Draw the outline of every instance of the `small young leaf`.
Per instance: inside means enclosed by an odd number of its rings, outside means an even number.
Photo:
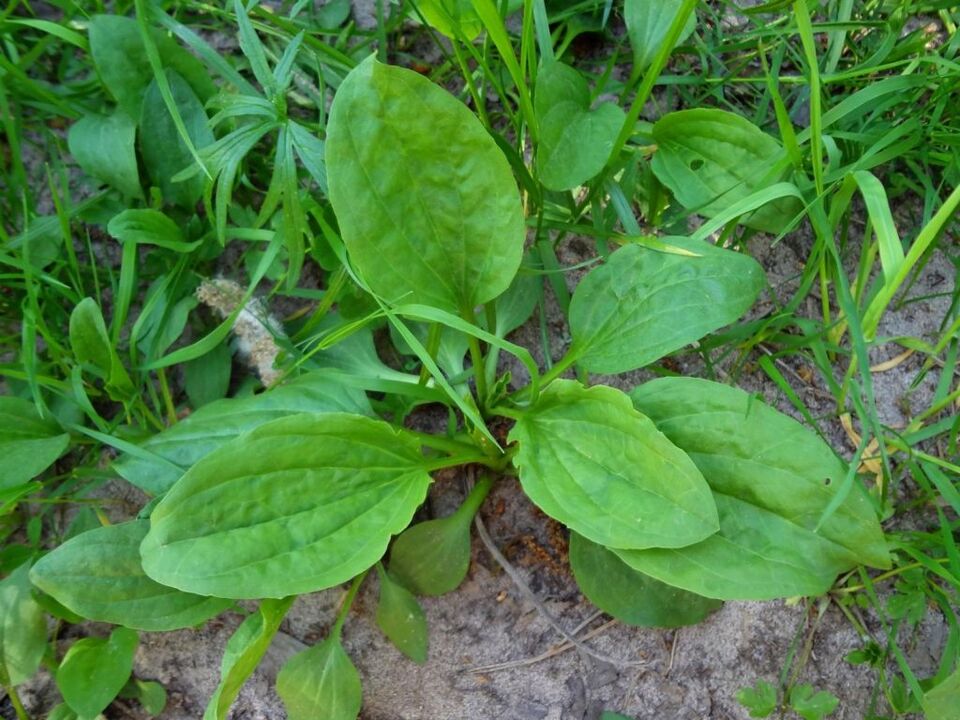
[[[737,701],[748,710],[751,717],[758,718],[769,717],[777,708],[777,692],[775,687],[767,681],[759,680],[754,687],[741,688],[736,694]]]
[[[709,487],[692,461],[662,434],[647,417],[635,411],[627,396],[614,388],[599,385],[588,389],[575,381],[556,380],[541,395],[537,403],[520,417],[508,438],[519,445],[515,461],[524,491],[544,512],[596,543],[615,548],[683,547],[707,538],[719,528]]]
[[[627,716],[617,713],[609,711],[606,711],[600,716],[600,720],[634,720]]]
[[[132,677],[120,693],[120,697],[136,699],[148,714],[155,716],[163,712],[167,701],[167,694],[163,685],[154,681],[143,681]]]
[[[42,420],[33,403],[17,397],[0,396],[0,490],[8,490],[25,486],[27,482],[41,473],[63,454],[69,443],[69,438],[54,422]]]
[[[280,670],[276,683],[277,691],[283,702],[290,720],[357,720],[362,704],[362,689],[360,677],[355,667],[343,649],[338,635],[332,635],[322,642],[291,657]]]
[[[776,140],[739,115],[716,109],[694,109],[670,113],[659,120],[653,127],[653,136],[658,148],[652,160],[652,168],[658,179],[671,190],[682,206],[710,218],[755,192],[779,181],[784,174],[770,176],[771,169],[785,153]],[[781,233],[801,208],[795,197],[776,201],[754,212],[741,221],[749,227],[772,233]]]
[[[753,259],[745,255],[686,238],[668,237],[663,241],[695,253],[696,257],[653,251],[637,245],[627,245],[614,252],[606,262],[590,271],[579,284],[572,298],[569,314],[571,333],[574,339],[570,352],[585,370],[600,373],[619,373],[642,367],[736,320],[751,306],[764,285],[764,271]]]
[[[89,30],[91,54],[101,80],[129,117],[135,119],[140,117],[144,91],[153,79],[153,74],[137,21],[131,18],[109,15],[98,15],[91,18]],[[152,34],[164,66],[174,70],[187,81],[202,103],[208,100],[216,90],[204,65],[164,33],[154,30]]]
[[[84,171],[90,175],[103,181],[115,188],[128,198],[142,199],[142,194],[135,150],[135,138],[136,128],[134,120],[123,112],[117,112],[110,116],[86,115],[71,126],[68,135],[68,145],[70,152]]]
[[[413,594],[389,577],[380,564],[377,565],[380,587],[380,592],[376,615],[377,624],[390,641],[405,655],[415,662],[421,664],[427,660],[428,631],[426,616]]]
[[[889,559],[881,530],[870,503],[853,487],[833,515],[816,530],[827,507],[837,495],[848,472],[845,466],[820,439],[802,426],[739,389],[696,378],[663,378],[641,385],[630,394],[635,405],[654,420],[661,431],[693,459],[710,485],[720,514],[720,532],[701,543],[677,550],[625,551],[616,553],[631,567],[689,591],[720,599],[767,599],[797,595],[818,595],[827,591],[838,574],[862,562],[889,568]]]
[[[195,160],[180,136],[155,80],[146,88],[140,120],[140,147],[145,167],[152,183],[160,188],[165,200],[191,211],[200,198],[204,185],[203,174],[197,174],[182,182],[173,182],[172,178],[180,172],[194,164]],[[190,85],[174,70],[166,70],[167,78],[173,98],[194,147],[199,150],[213,143],[214,139],[205,110]]]
[[[470,562],[470,525],[489,489],[489,479],[477,484],[462,505],[452,514],[445,518],[430,520],[411,526],[398,536],[391,547],[389,569],[391,576],[412,592],[422,595],[439,596],[456,589],[466,577]]]
[[[839,704],[839,699],[830,693],[823,691],[814,692],[814,688],[808,684],[802,684],[793,687],[790,693],[789,700],[791,708],[806,720],[820,720],[833,712]]]
[[[496,297],[508,287],[521,262],[525,231],[519,193],[507,159],[473,113],[449,93],[413,71],[380,64],[372,56],[352,70],[338,90],[330,112],[326,152],[329,193],[349,255],[370,289],[387,300],[426,304],[459,314]]]
[[[648,67],[662,47],[674,18],[683,4],[682,0],[624,0],[624,18],[634,57],[634,76]],[[696,26],[696,17],[692,13],[677,42],[681,43],[692,34]]]
[[[219,448],[192,467],[152,511],[151,527],[141,547],[144,572],[162,584],[199,594],[235,598],[280,597],[323,589],[344,582],[369,567],[382,556],[392,535],[406,527],[431,482],[417,438],[376,419],[339,413],[320,415],[299,415],[270,422]]]
[[[94,718],[111,703],[125,685],[132,671],[134,654],[139,642],[137,633],[130,629],[119,627],[114,629],[109,638],[86,638],[76,641],[67,652],[56,673],[56,684],[66,703],[82,718]]]
[[[149,438],[141,447],[148,453],[159,458],[151,461],[147,456],[124,455],[113,467],[127,481],[154,495],[163,494],[180,478],[187,469],[208,454],[241,434],[270,421],[298,413],[347,412],[358,414],[373,414],[363,392],[344,386],[333,372],[312,371],[291,382],[254,396],[212,402],[165,431]]]
[[[145,575],[141,566],[139,547],[150,525],[144,520],[106,526],[83,533],[61,545],[38,561],[30,571],[30,579],[36,586],[71,610],[91,620],[111,623],[142,630],[165,631],[198,625],[232,605],[231,601],[188,594],[156,583]]]
[[[69,335],[72,350],[76,359],[79,363],[91,365],[97,369],[105,380],[108,389],[112,395],[126,396],[133,391],[133,386],[116,351],[111,343],[100,308],[93,298],[84,298],[74,309],[70,316]]]
[[[277,632],[281,622],[295,599],[295,595],[281,599],[269,599],[261,601],[258,612],[250,614],[240,625],[227,642],[221,664],[221,679],[205,710],[202,720],[224,720],[243,685],[256,668]]]
[[[590,109],[590,93],[586,81],[578,71],[556,60],[548,64],[538,73],[535,98],[535,109],[540,127],[540,142],[537,153],[537,169],[540,179],[548,189],[562,191],[576,187],[598,174],[603,168],[624,121],[624,112],[614,103],[604,103],[594,109]]]
[[[570,564],[578,585],[588,599],[601,609],[626,624],[650,627],[676,627],[698,623],[722,605],[721,601],[713,600],[664,584],[629,567],[616,554],[576,533],[571,531],[569,551]]]
[[[23,564],[0,582],[0,671],[5,683],[16,686],[30,679],[39,667],[47,642],[47,628],[43,610],[34,600],[31,593],[32,588],[28,576],[29,564]]]

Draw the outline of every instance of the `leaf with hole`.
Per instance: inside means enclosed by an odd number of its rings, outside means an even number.
[[[134,655],[139,642],[137,632],[120,627],[113,630],[108,638],[96,637],[77,640],[67,651],[56,672],[56,685],[67,704],[82,718],[95,718],[114,700],[125,685],[132,672]]]
[[[297,415],[267,423],[223,446],[198,462],[174,486],[151,513],[151,527],[141,547],[144,571],[159,583],[197,594],[234,598],[280,597],[320,590],[344,582],[374,564],[383,554],[392,535],[404,529],[423,500],[431,480],[417,438],[382,421],[340,413]]]
[[[290,382],[257,395],[211,402],[161,433],[152,436],[140,446],[145,453],[139,455],[125,454],[113,466],[124,479],[154,495],[163,494],[180,478],[187,469],[211,452],[242,434],[272,420],[299,413],[346,412],[358,414],[372,414],[369,404],[362,392],[345,386],[330,372],[312,371]]]
[[[817,529],[825,511],[841,490],[848,468],[811,431],[740,390],[709,381],[692,378],[663,378],[642,385],[630,393],[635,406],[654,420],[660,430],[694,460],[711,487],[720,515],[720,532],[698,544],[674,550],[618,551],[618,555],[631,567],[672,585],[712,598],[761,600],[798,595],[820,595],[828,590],[838,574],[862,563],[889,568],[889,557],[876,515],[861,490],[851,487],[835,512]]]
[[[600,609],[626,624],[649,627],[676,627],[698,623],[721,606],[722,602],[706,598],[663,583],[629,567],[612,551],[587,539],[575,532],[571,532],[569,550],[570,564],[578,585],[589,600]]]
[[[325,720],[356,720],[362,705],[362,689],[359,675],[354,665],[343,649],[338,632],[318,644],[291,657],[280,670],[276,680],[277,691],[283,702],[290,720],[315,720],[321,717]]]
[[[27,489],[26,484],[54,463],[66,451],[70,437],[51,419],[43,420],[32,402],[16,397],[0,396],[0,490]]]
[[[569,353],[584,370],[600,373],[619,373],[645,366],[736,320],[749,309],[764,286],[765,278],[762,268],[748,256],[701,242],[679,237],[666,237],[663,241],[694,253],[697,257],[655,251],[636,245],[627,245],[614,252],[605,263],[591,270],[578,285],[571,300],[569,319],[573,343]]]
[[[353,69],[339,88],[330,113],[326,151],[329,194],[349,256],[372,291],[387,300],[428,304],[460,315],[506,291],[519,266],[524,243],[525,229],[519,193],[506,158],[474,115],[454,97],[416,72],[380,64],[372,56]]]
[[[608,386],[585,388],[575,381],[556,380],[541,395],[537,403],[521,415],[508,438],[519,445],[515,460],[524,492],[546,513],[594,542],[616,548],[680,547],[701,541],[718,530],[717,515],[708,485],[692,461],[666,438],[647,417],[636,411],[625,394]]]
[[[390,577],[378,563],[377,567],[380,586],[379,599],[376,612],[376,621],[381,630],[396,648],[413,661],[422,664],[427,660],[428,632],[427,621],[423,610],[413,594]]]
[[[625,119],[624,113],[616,103],[606,102],[592,109],[589,87],[579,71],[555,60],[547,65],[538,73],[534,104],[540,128],[540,139],[537,154],[537,171],[542,182],[548,189],[560,191],[575,188],[598,174],[603,168]]]
[[[158,584],[144,574],[141,564],[139,547],[150,526],[147,521],[141,520],[106,526],[85,532],[59,546],[38,561],[31,570],[30,577],[34,585],[71,610],[90,620],[111,623],[141,630],[166,631],[198,625],[228,608],[232,601],[184,593],[173,588]]]
[[[652,134],[658,149],[652,158],[652,168],[658,179],[669,188],[684,207],[709,218],[720,213],[735,203],[783,179],[786,173],[785,165],[778,171],[785,154],[780,143],[740,115],[717,109],[694,109],[669,113],[654,124]],[[790,197],[771,202],[740,220],[748,227],[776,234],[786,229],[789,223],[802,209],[797,199]]]

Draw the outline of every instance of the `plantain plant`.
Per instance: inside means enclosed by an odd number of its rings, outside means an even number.
[[[136,629],[158,631],[195,626],[242,600],[261,600],[228,643],[219,685],[204,718],[224,718],[244,681],[255,668],[296,596],[350,583],[350,589],[328,638],[289,659],[276,681],[290,718],[355,718],[361,707],[360,678],[340,642],[351,601],[373,569],[379,580],[378,623],[390,640],[415,662],[427,659],[426,619],[415,597],[453,591],[468,571],[471,522],[494,483],[515,476],[532,503],[570,530],[570,563],[582,591],[599,607],[629,624],[670,627],[698,622],[725,601],[824,594],[839,574],[861,564],[885,569],[891,563],[874,508],[856,474],[816,434],[740,389],[701,379],[663,376],[627,391],[589,382],[590,374],[614,375],[641,368],[742,317],[766,285],[763,270],[752,258],[694,237],[669,236],[645,245],[627,237],[577,284],[569,304],[570,343],[564,355],[547,369],[505,336],[529,315],[529,268],[522,266],[527,232],[524,209],[509,161],[474,114],[446,91],[414,72],[380,63],[370,57],[351,71],[337,91],[329,116],[325,152],[326,180],[338,230],[325,233],[331,249],[364,296],[369,311],[288,371],[285,381],[261,394],[212,402],[123,455],[115,465],[118,474],[156,498],[132,521],[81,533],[37,561],[29,572],[31,583],[75,614]],[[410,525],[438,470],[470,465],[486,470],[459,509],[447,517]],[[419,377],[380,364],[363,334],[372,319],[386,320],[395,339],[423,363]],[[452,418],[447,433],[433,435],[407,429],[395,409],[441,402]],[[553,173],[547,153],[543,168],[559,188],[582,182],[596,167]],[[576,101],[562,112],[589,127],[589,107]],[[655,128],[667,144],[682,116]],[[765,208],[747,217],[759,228],[772,222]],[[371,403],[365,389],[403,400]],[[547,85],[536,101],[543,108],[557,88]],[[548,143],[549,112],[543,109],[542,140]],[[558,68],[547,80],[562,85],[567,74]],[[510,424],[505,440],[493,428]]]

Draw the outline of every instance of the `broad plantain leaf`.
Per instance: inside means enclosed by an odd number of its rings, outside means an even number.
[[[428,304],[460,315],[506,291],[519,266],[525,237],[524,220],[518,190],[506,158],[473,113],[451,95],[416,72],[380,64],[372,56],[351,71],[339,89],[331,109],[326,147],[329,194],[349,256],[372,291],[389,300]]]
[[[347,412],[358,414],[372,414],[369,404],[363,392],[345,386],[337,380],[336,374],[322,371],[312,371],[291,382],[255,396],[211,402],[165,431],[148,439],[141,447],[144,451],[156,457],[124,455],[113,467],[125,479],[151,494],[158,495],[167,491],[189,467],[208,454],[243,433],[270,421],[298,413]]]
[[[192,406],[196,409],[221,399],[225,397],[229,389],[232,367],[232,353],[228,343],[222,342],[209,352],[195,359],[184,364],[184,383],[186,392]]]
[[[20,487],[49,467],[67,449],[69,438],[56,423],[41,418],[32,402],[16,397],[0,396],[0,491]]]
[[[129,117],[135,119],[140,118],[144,92],[154,77],[137,21],[131,18],[112,15],[97,15],[91,19],[89,29],[90,51],[98,73],[103,83]],[[157,30],[150,30],[163,65],[174,70],[187,81],[201,101],[205,102],[216,92],[209,73],[200,61],[178,45],[174,40]]]
[[[718,530],[717,516],[708,485],[692,461],[666,438],[647,417],[636,411],[625,394],[608,386],[585,388],[575,381],[556,380],[541,395],[537,403],[521,416],[508,437],[519,446],[515,461],[524,491],[544,512],[596,543],[618,548],[680,547],[701,541]]]
[[[380,587],[379,599],[376,614],[376,621],[381,630],[398,650],[415,662],[422,664],[427,660],[428,636],[427,620],[424,612],[413,594],[394,580],[383,569],[381,564],[377,565]]]
[[[47,642],[47,626],[43,610],[32,597],[32,588],[28,577],[29,565],[24,563],[0,582],[0,681],[5,686],[16,686],[30,679],[39,667]]]
[[[593,269],[578,285],[571,301],[569,319],[573,342],[570,353],[585,370],[600,373],[620,373],[644,366],[736,320],[752,305],[764,284],[764,271],[752,258],[705,243],[679,237],[668,237],[665,242],[695,253],[697,257],[655,251],[629,244],[613,253],[606,263]]]
[[[241,623],[228,640],[221,663],[221,679],[208,704],[203,716],[203,720],[224,720],[243,685],[256,668],[269,647],[285,615],[296,598],[292,596],[282,599],[268,599],[261,602],[257,612],[251,614]]]
[[[489,481],[483,481],[475,486],[468,497],[454,513],[447,517],[425,521],[411,526],[399,535],[391,547],[389,569],[392,576],[408,589],[417,594],[438,596],[456,589],[466,577],[470,562],[470,525],[489,488]]]
[[[79,363],[94,367],[105,381],[108,392],[113,399],[120,399],[129,397],[133,391],[133,385],[114,346],[111,342],[100,307],[94,299],[88,297],[80,301],[71,313],[69,324],[69,339],[75,358]]]
[[[624,19],[627,26],[627,31],[633,51],[635,75],[649,66],[662,47],[674,18],[680,10],[684,0],[624,0]],[[691,35],[696,26],[696,16],[691,14],[677,42],[682,43]]]
[[[83,533],[61,545],[38,561],[31,570],[30,579],[36,586],[71,610],[90,620],[113,623],[140,630],[165,631],[197,625],[227,609],[232,601],[184,593],[157,583],[146,576],[142,570],[139,547],[149,528],[149,522],[143,520],[102,527]]]
[[[339,412],[322,415],[298,415],[270,422],[221,447],[193,466],[152,511],[151,527],[141,547],[145,573],[159,582],[188,592],[231,598],[280,597],[323,589],[345,581],[369,567],[382,556],[392,535],[406,527],[431,482],[417,438],[380,421]]]
[[[548,189],[560,191],[572,189],[592,178],[602,170],[624,121],[624,112],[614,103],[606,102],[591,110],[590,92],[586,81],[578,71],[560,62],[551,62],[542,69],[536,79],[535,110],[540,126],[540,142],[537,154],[537,169],[540,179]]]
[[[712,217],[755,192],[779,181],[784,173],[771,175],[771,169],[784,154],[783,148],[776,140],[739,115],[716,109],[694,109],[670,113],[653,125],[653,137],[658,147],[652,161],[652,168],[658,179],[669,188],[684,207],[707,217]],[[800,210],[799,202],[793,198],[786,198],[769,204],[745,217],[742,222],[749,227],[772,233],[781,233]]]
[[[84,116],[70,127],[68,135],[68,148],[80,167],[88,174],[110,185],[128,198],[138,199],[142,197],[135,147],[136,122],[122,111],[109,116],[90,114]]]
[[[111,703],[126,684],[132,671],[134,654],[139,643],[136,631],[121,627],[113,630],[108,638],[85,638],[74,642],[64,657],[56,673],[56,685],[67,704],[82,718],[95,718]]]
[[[153,184],[159,187],[165,200],[191,211],[200,198],[204,185],[203,174],[196,174],[180,182],[173,182],[172,177],[192,166],[195,161],[179,134],[155,80],[147,87],[140,116],[140,147],[145,167]],[[214,137],[209,125],[207,116],[202,104],[189,84],[175,71],[167,69],[166,74],[171,93],[188,134],[196,149],[201,149],[213,143]]]
[[[318,644],[291,657],[280,670],[276,683],[277,691],[283,701],[290,720],[356,720],[362,706],[362,689],[360,677],[354,665],[343,649],[338,632]]]
[[[722,602],[710,599],[664,584],[629,567],[612,551],[588,540],[577,533],[571,532],[569,549],[570,564],[579,587],[590,601],[602,610],[626,624],[650,627],[673,627],[696,624],[721,606]]]
[[[113,217],[107,225],[108,232],[122,243],[132,242],[139,244],[147,244],[179,252],[190,252],[198,246],[200,242],[188,243],[180,226],[169,217],[160,211],[151,209],[128,209]]]
[[[880,526],[866,498],[854,487],[818,531],[814,531],[848,475],[845,466],[820,439],[804,427],[740,390],[709,381],[691,378],[660,378],[637,388],[631,396],[637,408],[651,417],[668,438],[689,454],[711,486],[720,515],[720,532],[698,544],[676,550],[618,551],[618,555],[632,567],[677,587],[718,599],[766,599],[796,595],[818,595],[828,590],[838,574],[860,563],[889,568],[889,559]]]

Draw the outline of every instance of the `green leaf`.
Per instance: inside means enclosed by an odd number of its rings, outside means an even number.
[[[184,593],[157,583],[146,576],[142,570],[139,547],[149,528],[149,522],[142,520],[107,526],[83,533],[61,545],[38,561],[31,570],[30,579],[40,589],[71,610],[91,620],[111,623],[141,630],[166,631],[198,625],[228,608],[232,601]]]
[[[429,520],[411,526],[398,536],[391,547],[389,569],[391,577],[416,594],[434,596],[442,595],[456,589],[464,580],[469,569],[471,553],[470,528],[472,520],[489,491],[491,481],[487,479],[477,483],[467,498],[455,512],[446,518]]]
[[[194,164],[194,158],[179,134],[155,80],[147,87],[139,120],[140,126],[140,147],[145,167],[153,184],[159,187],[166,201],[180,206],[187,210],[192,210],[201,197],[205,180],[201,173],[179,182],[173,182],[172,178],[180,172]],[[213,143],[214,139],[205,110],[190,85],[174,70],[166,70],[167,78],[173,98],[194,147],[199,150]]]
[[[625,119],[623,111],[614,103],[604,103],[591,110],[590,90],[586,81],[578,71],[560,62],[551,62],[542,69],[537,77],[534,107],[540,127],[540,142],[537,154],[537,170],[540,179],[548,189],[560,191],[571,189],[580,185],[598,174],[604,167]]]
[[[38,669],[47,644],[47,627],[43,610],[34,600],[31,593],[32,588],[28,577],[29,565],[24,563],[0,582],[0,684],[16,686],[30,679]]]
[[[184,364],[184,383],[186,392],[192,406],[196,409],[221,399],[228,393],[232,369],[232,353],[228,344],[224,342],[218,345],[211,351],[195,359]]]
[[[338,633],[318,644],[291,657],[281,669],[277,677],[276,687],[287,711],[289,720],[357,720],[362,704],[362,687],[358,672],[342,647]]]
[[[380,564],[377,565],[380,588],[379,600],[376,613],[376,621],[382,631],[398,650],[415,662],[421,664],[427,660],[428,634],[427,621],[423,610],[413,594],[389,577]]]
[[[116,351],[111,343],[100,308],[94,299],[89,297],[83,299],[72,311],[69,323],[69,339],[76,361],[96,368],[104,379],[112,397],[126,397],[133,392],[133,386]]]
[[[519,193],[506,158],[470,110],[444,90],[413,71],[377,63],[372,56],[351,71],[338,90],[331,109],[326,147],[329,193],[350,258],[372,291],[388,300],[431,305],[460,315],[506,291],[519,266],[526,234]]]
[[[830,693],[824,691],[814,692],[814,688],[808,684],[802,684],[793,687],[790,693],[790,706],[805,720],[820,720],[833,712],[839,704],[839,699]]]
[[[206,405],[162,433],[153,436],[141,445],[145,455],[124,455],[113,467],[126,480],[152,494],[159,495],[167,491],[189,467],[211,452],[244,433],[270,421],[298,413],[347,412],[358,414],[372,414],[366,396],[361,392],[344,386],[333,372],[315,371],[305,374],[291,382],[254,396],[216,401]]]
[[[472,0],[417,0],[416,5],[416,10],[411,12],[411,16],[418,19],[421,14],[429,25],[447,37],[459,41],[473,41],[483,29],[483,25],[473,8]]]
[[[652,168],[658,179],[669,188],[684,207],[709,218],[758,191],[774,184],[784,177],[784,172],[770,174],[784,154],[781,144],[740,115],[716,109],[694,109],[670,113],[653,125],[653,137],[658,147],[652,161]],[[784,198],[767,205],[741,220],[748,227],[772,233],[781,233],[801,208],[796,198]]]
[[[45,470],[59,458],[68,447],[69,438],[55,422],[43,420],[32,402],[16,397],[0,396],[0,490],[11,490],[22,486]]]
[[[392,535],[405,528],[424,498],[431,480],[417,438],[382,421],[340,413],[299,415],[265,424],[215,451],[193,466],[153,510],[150,530],[141,547],[145,572],[159,582],[189,592],[231,598],[280,597],[323,589],[344,582],[369,567],[382,556]]]
[[[583,369],[592,372],[614,374],[642,367],[734,321],[749,309],[763,287],[765,280],[762,268],[748,256],[682,237],[666,237],[665,242],[695,253],[698,257],[653,251],[636,245],[627,245],[614,252],[606,263],[591,270],[578,285],[571,301],[569,319],[573,343],[570,352]]]
[[[609,711],[606,711],[601,715],[600,720],[634,720],[627,716],[617,713]]]
[[[98,73],[104,85],[130,118],[139,118],[145,90],[154,76],[137,22],[131,18],[109,15],[97,15],[91,19],[89,29],[90,51]],[[201,101],[206,101],[214,94],[215,88],[204,65],[164,33],[153,29],[152,34],[164,66],[174,70],[187,81]]]
[[[925,693],[922,702],[923,710],[927,720],[960,720],[960,666],[954,672],[943,681]]]
[[[140,183],[135,150],[135,138],[136,128],[134,120],[123,112],[117,112],[110,116],[88,114],[73,124],[68,132],[68,148],[80,167],[88,174],[112,186],[128,198],[141,199],[143,195]]]
[[[153,681],[142,681],[132,677],[120,692],[119,697],[136,699],[148,714],[155,716],[163,712],[167,701],[167,694],[165,688],[160,683]]]
[[[722,602],[710,599],[664,584],[629,567],[615,553],[573,532],[570,537],[569,556],[571,568],[579,586],[588,599],[603,611],[627,624],[650,627],[676,627],[698,623],[721,606]]]
[[[777,709],[777,692],[775,687],[767,681],[759,680],[754,687],[741,688],[736,694],[737,701],[748,710],[751,717],[758,718],[768,717]]]
[[[660,378],[636,388],[631,395],[637,408],[651,417],[668,438],[690,455],[710,485],[720,514],[720,532],[700,543],[682,549],[617,552],[627,564],[662,581],[708,597],[758,600],[799,595],[819,595],[827,591],[838,574],[862,562],[889,568],[889,560],[881,530],[869,502],[854,488],[820,529],[814,531],[827,507],[835,498],[848,474],[845,466],[820,439],[804,427],[738,389],[695,378]]]
[[[585,388],[575,381],[556,380],[541,395],[538,401],[518,419],[508,438],[519,445],[515,461],[524,491],[545,513],[598,544],[618,548],[682,547],[703,540],[719,528],[709,488],[694,463],[665,437],[648,418],[635,410],[626,394],[607,386]]]
[[[635,76],[648,67],[662,47],[674,18],[681,9],[684,0],[624,0],[624,18],[634,57],[634,67],[633,72]],[[696,17],[692,13],[676,43],[683,43],[692,33],[696,26]]]
[[[152,245],[178,252],[190,252],[198,246],[200,242],[188,243],[179,225],[162,212],[151,209],[128,209],[113,217],[108,224],[107,229],[110,234],[123,243],[129,242]]]
[[[296,597],[291,596],[283,599],[268,599],[261,602],[257,612],[250,615],[240,624],[227,643],[221,663],[221,679],[204,712],[203,720],[224,720],[243,685],[256,668],[276,634],[283,619]]]
[[[127,682],[132,671],[134,655],[139,642],[137,632],[126,628],[115,628],[108,638],[86,638],[76,641],[67,652],[56,673],[56,684],[66,703],[82,718],[94,718],[112,702]]]

